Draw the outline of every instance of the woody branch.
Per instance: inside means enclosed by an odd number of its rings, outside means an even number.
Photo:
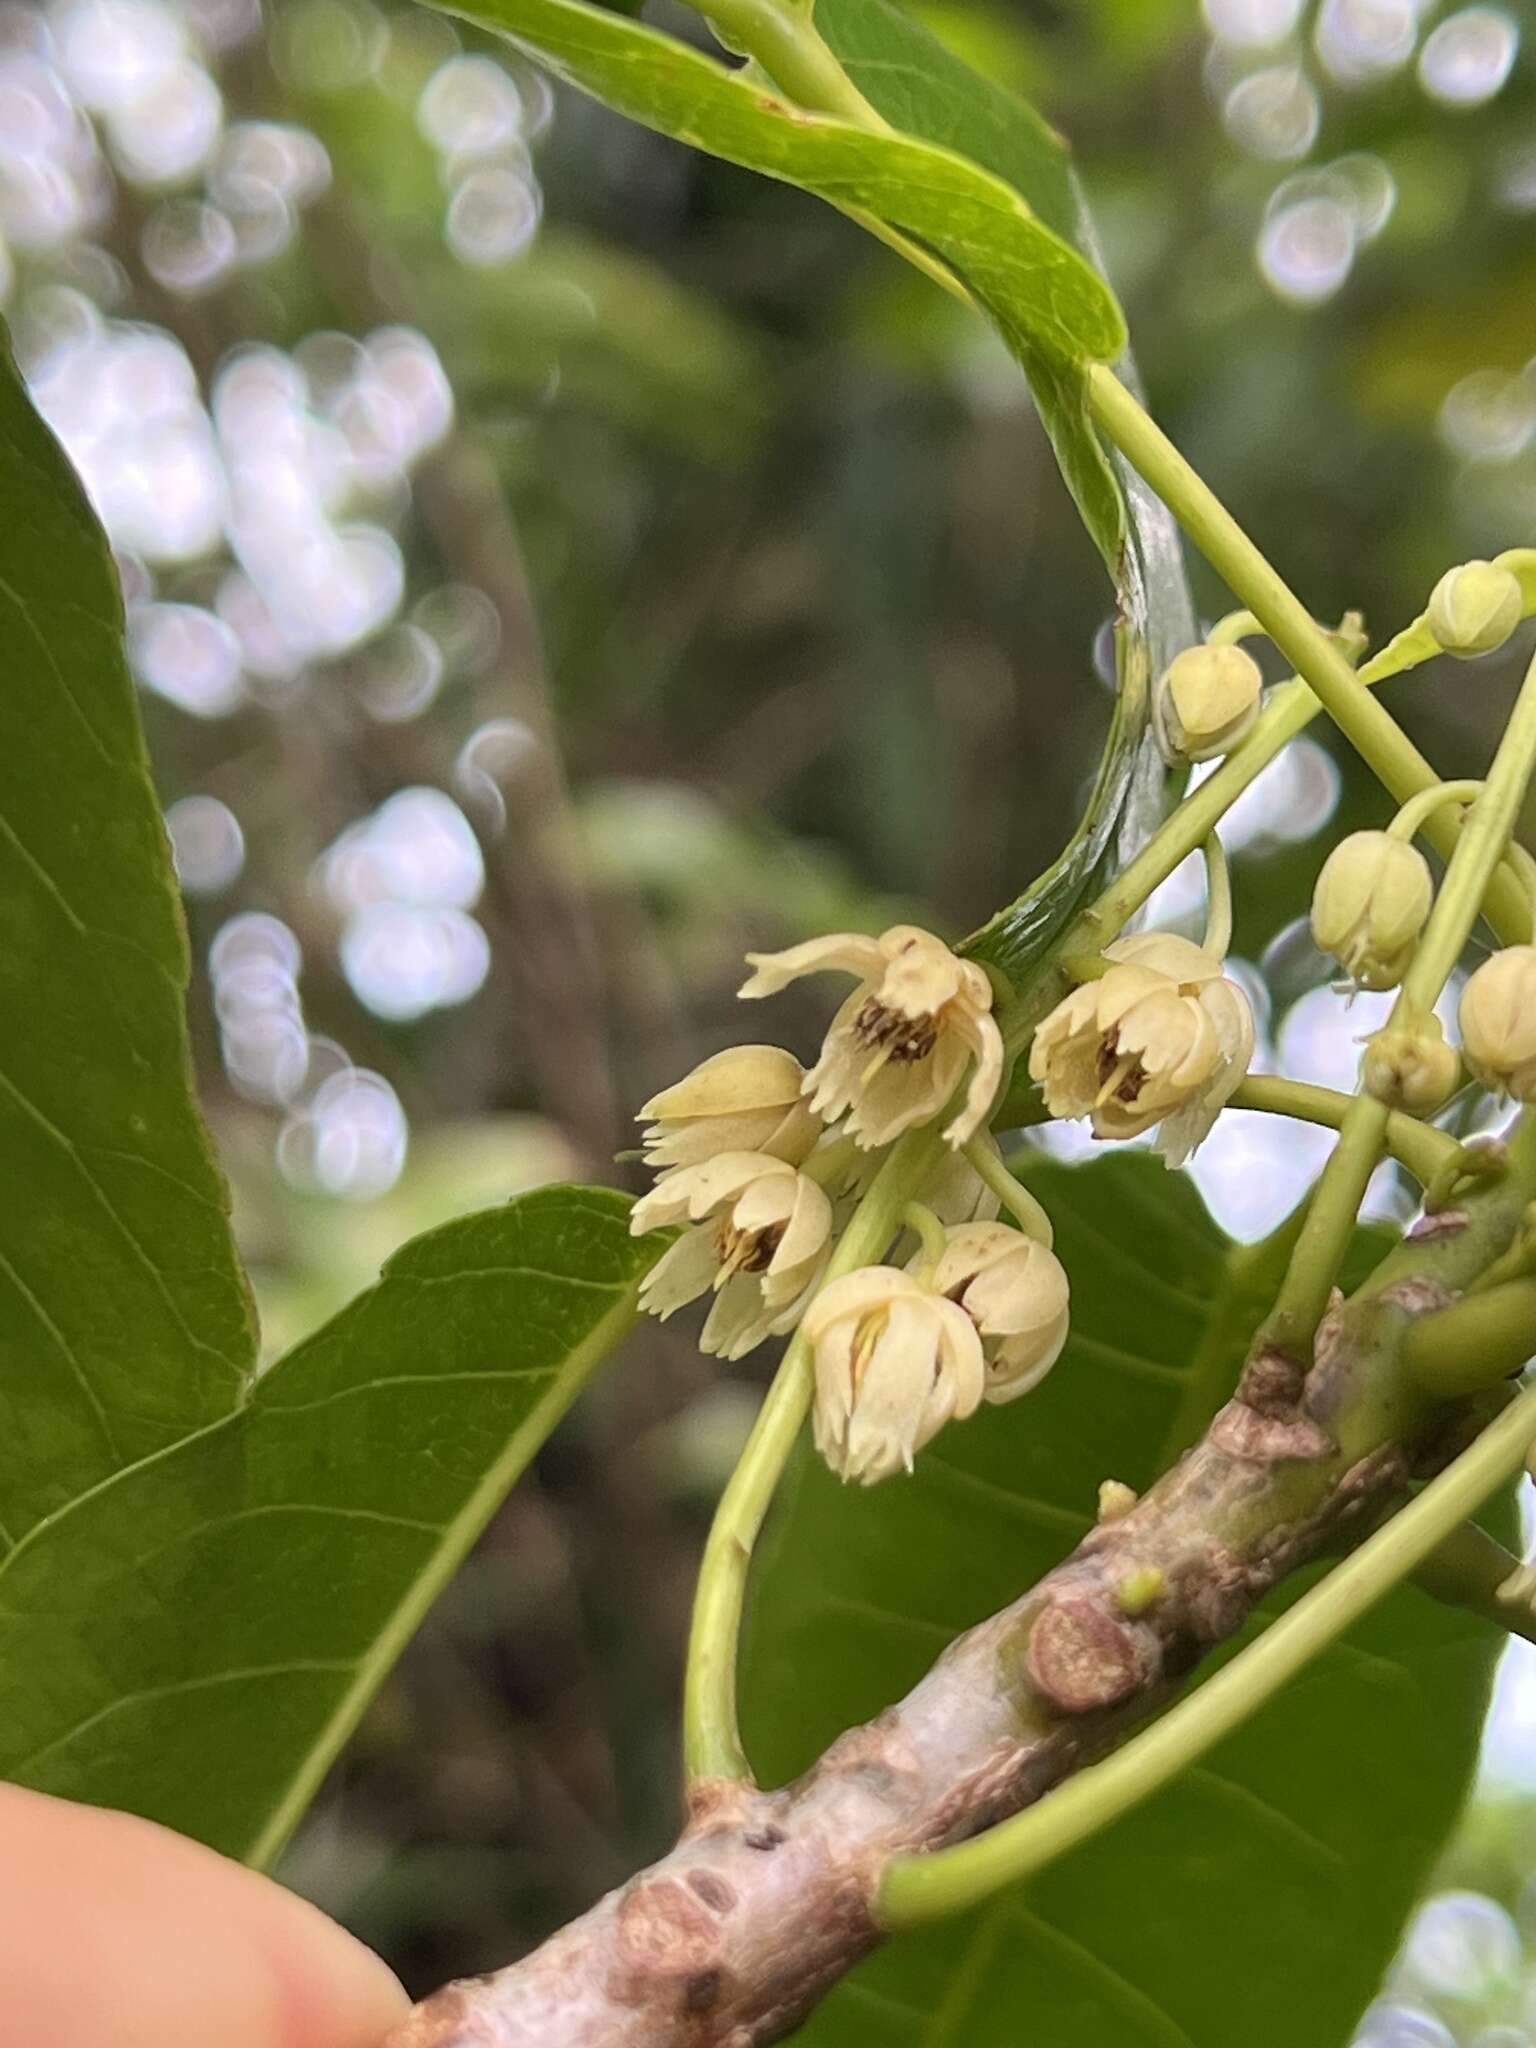
[[[1509,1170],[1420,1224],[1351,1300],[1335,1304],[1320,1327],[1311,1372],[1261,1342],[1202,1439],[1127,1514],[1099,1525],[1067,1559],[1008,1608],[957,1639],[901,1704],[840,1738],[796,1784],[768,1793],[744,1782],[703,1782],[677,1848],[516,1966],[447,1988],[418,2008],[387,2048],[758,2048],[789,2033],[838,1979],[883,1939],[877,1900],[892,1863],[959,1843],[1019,1811],[1108,1752],[1300,1565],[1355,1546],[1405,1502],[1413,1482],[1441,1470],[1488,1418],[1490,1393],[1439,1401],[1423,1391],[1404,1361],[1404,1337],[1460,1297],[1514,1242],[1536,1183],[1536,1128],[1527,1117],[1511,1148]]]

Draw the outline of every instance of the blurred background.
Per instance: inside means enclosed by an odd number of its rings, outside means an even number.
[[[946,298],[816,202],[670,146],[549,85],[515,55],[422,9],[337,0],[0,0],[0,302],[37,401],[79,466],[119,555],[133,664],[191,925],[195,1056],[274,1354],[348,1298],[405,1235],[550,1177],[625,1177],[632,1106],[747,1027],[732,1005],[743,950],[911,915],[958,935],[1048,863],[1073,823],[1107,722],[1107,591],[1010,360]],[[957,0],[916,10],[974,63],[1028,93],[1073,140],[1158,415],[1325,619],[1358,606],[1378,640],[1418,610],[1445,565],[1536,538],[1536,19],[1527,0],[1455,7],[1432,0]],[[289,1856],[285,1874],[380,1946],[414,1988],[505,1960],[664,1845],[675,1825],[675,1701],[691,1573],[709,1508],[753,1409],[761,1365],[719,1369],[650,1327],[547,1449],[414,1645]],[[1536,1687],[1512,1677],[1500,1695],[1485,1796],[1362,2044],[1515,2048],[1536,2036],[1524,1941],[1536,1938]],[[1265,1025],[1265,1060],[1347,1087],[1373,998],[1346,1014],[1299,922],[1330,834],[1382,816],[1349,760],[1320,733],[1295,742],[1232,815],[1241,954]],[[1328,1145],[1231,1113],[1196,1165],[1204,1196],[1234,1235],[1258,1235],[1290,1207]],[[1397,685],[1393,705],[1448,775],[1476,771],[1513,695],[1525,643]],[[1199,879],[1176,875],[1156,906],[1165,921],[1198,916]],[[698,19],[660,0],[648,17],[702,42]],[[816,991],[786,1025],[811,1049]],[[1208,618],[1228,601],[1196,574]]]

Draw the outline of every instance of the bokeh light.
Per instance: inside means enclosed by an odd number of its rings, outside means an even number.
[[[1480,5],[1460,9],[1431,29],[1419,57],[1418,74],[1426,93],[1445,106],[1470,109],[1483,105],[1502,89],[1513,68],[1519,44],[1519,29],[1513,17],[1502,7]]]

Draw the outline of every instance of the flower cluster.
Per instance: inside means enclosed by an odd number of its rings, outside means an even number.
[[[815,1440],[832,1469],[864,1485],[905,1469],[944,1424],[1028,1393],[1053,1366],[1068,1339],[1069,1284],[1039,1207],[1011,1182],[986,1125],[1002,1089],[1006,1056],[987,973],[920,928],[897,925],[876,938],[841,933],[770,955],[752,955],[743,997],[768,997],[802,976],[835,969],[856,978],[808,1072],[787,1050],[759,1044],[719,1052],[643,1106],[644,1156],[659,1178],[632,1211],[632,1231],[679,1230],[642,1285],[642,1306],[663,1318],[701,1297],[712,1297],[701,1339],[704,1350],[731,1360],[799,1326],[813,1365]],[[1211,954],[1175,936],[1143,934],[1107,948],[1103,977],[1075,990],[1038,1028],[1030,1065],[1055,1115],[1088,1115],[1098,1136],[1126,1138],[1159,1124],[1164,1155],[1177,1162],[1198,1143],[1246,1069],[1254,1038],[1248,1003]],[[868,1188],[886,1150],[907,1132],[942,1120],[947,1148],[889,1234],[898,1262],[837,1271],[832,1262],[843,1224]],[[999,1185],[1015,1211],[1026,1228],[1000,1220]],[[910,1228],[919,1248],[900,1263],[899,1237]]]

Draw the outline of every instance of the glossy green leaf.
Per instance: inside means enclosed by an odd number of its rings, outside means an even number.
[[[1112,474],[1087,421],[1080,390],[1083,364],[1118,357],[1126,342],[1123,319],[1110,289],[1082,254],[1042,219],[1027,197],[992,172],[945,147],[913,135],[873,133],[797,109],[754,80],[668,36],[578,0],[460,0],[447,11],[506,34],[553,71],[626,115],[713,155],[803,188],[847,209],[866,212],[939,254],[971,289],[1024,365],[1089,528],[1114,567],[1124,538],[1122,508]]]
[[[6,1181],[0,1215],[0,1540],[8,1548],[60,1505],[231,1409],[242,1396],[256,1353],[252,1315],[227,1224],[227,1199],[193,1101],[183,1007],[189,963],[180,909],[123,653],[121,596],[106,544],[72,469],[30,405],[0,334],[0,660],[0,1016],[0,1151]]]
[[[905,8],[888,0],[815,0],[816,27],[862,93],[894,128],[951,149],[992,171],[1021,194],[1044,223],[1073,246],[1095,267],[1099,267],[1067,141],[1024,99],[974,70]]]
[[[633,1318],[636,1285],[656,1246],[628,1236],[626,1198],[605,1189],[547,1188],[424,1234],[390,1260],[379,1283],[261,1377],[246,1407],[97,1486],[38,1527],[0,1564],[0,1777],[142,1813],[255,1862],[274,1856],[389,1667],[519,1471]]]
[[[802,2038],[834,2048],[964,2042],[967,2048],[1101,2048],[1106,2040],[1165,2048],[1339,2048],[1379,1981],[1407,1913],[1458,1810],[1474,1760],[1498,1643],[1482,1624],[1399,1591],[1205,1763],[1097,1839],[983,1911],[894,1942],[861,1967],[814,2017]],[[752,1617],[743,1695],[749,1754],[770,1780],[798,1771],[837,1731],[899,1697],[957,1632],[1014,1598],[1087,1532],[1099,1482],[1110,1475],[1142,1488],[1196,1433],[1230,1388],[1267,1291],[1209,1219],[1188,1179],[1134,1154],[1031,1176],[1052,1214],[1073,1286],[1073,1336],[1052,1377],[1030,1398],[951,1428],[919,1459],[916,1477],[866,1494],[841,1488],[807,1455],[766,1555]],[[1363,1238],[1356,1267],[1383,1247]]]
[[[1079,903],[1112,845],[1138,846],[1164,806],[1166,771],[1146,726],[1150,680],[1197,635],[1178,534],[1168,512],[1112,450],[1106,457],[1123,504],[1123,547],[1114,564],[1119,597],[1118,701],[1097,784],[1078,831],[1053,868],[971,940],[967,948],[1021,984]],[[894,0],[817,0],[816,25],[862,92],[894,126],[947,148],[989,169],[1025,196],[1035,212],[1100,272],[1103,267],[1090,216],[1066,143],[1025,100],[975,71]],[[1035,377],[1035,394],[1048,425],[1053,421],[1053,392]],[[1134,382],[1135,366],[1126,356],[1119,373]],[[1069,382],[1058,403],[1069,408],[1074,396]],[[1087,485],[1078,485],[1079,503],[1093,502]],[[1071,458],[1055,428],[1064,464]]]
[[[55,1792],[141,1812],[255,1861],[274,1854],[426,1607],[579,1387],[633,1319],[636,1285],[656,1245],[630,1239],[626,1199],[608,1190],[548,1189],[426,1235],[392,1258],[380,1283],[258,1380],[250,1306],[190,1082],[183,1009],[188,960],[174,883],[122,652],[120,597],[105,543],[75,477],[0,356],[0,501],[17,510],[0,541],[0,985],[8,1027],[0,1077],[0,1138],[8,1189],[0,1221],[0,1775]]]

